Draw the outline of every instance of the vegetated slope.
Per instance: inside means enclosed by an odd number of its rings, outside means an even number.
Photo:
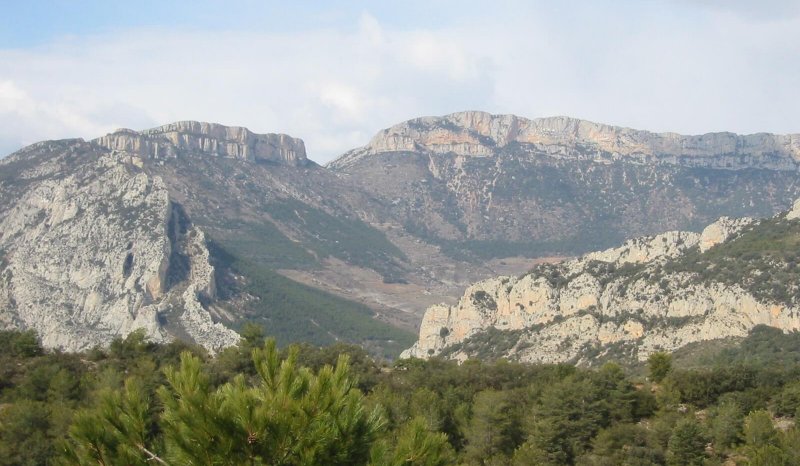
[[[746,337],[731,337],[724,339],[692,343],[672,353],[673,366],[685,369],[706,369],[714,367],[734,367],[739,366],[758,367],[768,369],[791,370],[800,366],[800,333],[796,332],[785,333],[780,329],[763,325],[756,325]]]
[[[759,323],[787,331],[800,330],[800,276],[797,269],[796,245],[800,236],[800,204],[798,200],[792,210],[764,220],[723,218],[704,229],[703,233],[673,232],[628,241],[620,247],[590,254],[559,264],[539,265],[522,277],[502,277],[481,282],[469,287],[457,306],[434,306],[427,311],[421,328],[419,341],[404,355],[422,357],[438,355],[462,359],[470,357],[488,358],[509,357],[524,361],[555,362],[572,361],[589,364],[606,359],[643,360],[654,351],[672,351],[692,343],[744,336]]]
[[[196,224],[228,252],[300,283],[369,307],[384,321],[408,330],[414,330],[424,308],[446,297],[455,295],[465,283],[497,273],[482,264],[454,260],[405,231],[371,195],[350,184],[340,176],[306,159],[297,159],[290,164],[228,157],[211,156],[207,153],[184,150],[179,157],[156,157],[149,153],[139,157],[145,170],[163,179],[173,202],[179,203]],[[108,147],[141,147],[129,141],[139,133],[119,132],[103,138]]]
[[[441,117],[416,118],[379,132],[368,145],[350,152],[329,164],[330,168],[372,194],[405,229],[438,246],[451,257],[481,259],[512,256],[571,255],[611,246],[631,237],[671,230],[699,230],[720,216],[768,216],[788,206],[800,193],[796,172],[800,151],[800,137],[761,134],[746,136],[722,133],[693,136],[650,133],[561,117],[529,120],[511,115],[492,115],[480,112],[463,112]]]
[[[255,450],[261,459],[277,457],[295,465],[316,452],[316,464],[401,464],[411,456],[428,464],[480,464],[621,465],[729,464],[762,461],[772,464],[798,464],[800,390],[799,337],[758,326],[742,341],[703,367],[687,368],[679,354],[667,358],[655,383],[655,371],[647,370],[649,379],[628,373],[613,363],[592,370],[568,365],[531,365],[506,361],[457,363],[440,359],[396,361],[391,367],[370,358],[362,348],[339,344],[322,348],[300,345],[294,358],[281,365],[287,351],[265,363],[264,338],[249,328],[241,342],[210,358],[200,349],[178,341],[159,344],[145,341],[139,332],[113,341],[108,348],[73,354],[42,350],[31,333],[0,332],[0,465],[79,463],[98,453],[135,464],[153,463],[153,455],[173,464],[180,451],[201,457],[249,463]],[[373,414],[377,430],[347,429],[344,435],[331,436],[318,429],[333,419],[350,426],[347,420]],[[350,370],[321,369],[336,362],[340,356],[350,356]],[[264,377],[310,381],[306,384],[262,383]],[[287,455],[284,445],[304,445],[311,451]],[[342,407],[340,397],[349,392],[348,400],[360,409],[327,409]],[[311,373],[326,377],[337,374],[325,384],[316,384]],[[252,415],[254,405],[258,414],[249,425],[238,421]],[[176,401],[175,396],[188,393],[193,395]],[[201,436],[197,443],[182,441]],[[280,426],[277,436],[268,429]],[[370,431],[375,435],[349,436]],[[326,402],[318,406],[320,392]]]

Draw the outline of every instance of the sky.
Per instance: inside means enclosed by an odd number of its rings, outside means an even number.
[[[180,120],[199,120],[246,127],[258,133],[286,133],[305,140],[309,158],[323,164],[350,149],[366,144],[378,130],[411,118],[470,110],[515,114],[529,118],[564,115],[639,129],[695,134],[718,131],[800,133],[800,0],[677,0],[451,1],[447,0],[282,2],[235,0],[222,1],[0,0],[0,157],[39,140],[78,137],[92,139],[122,127],[140,130]]]

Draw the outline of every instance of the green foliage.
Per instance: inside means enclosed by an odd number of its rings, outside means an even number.
[[[491,327],[487,329],[477,333],[467,338],[461,342],[449,346],[442,351],[440,357],[446,358],[451,355],[462,352],[474,359],[485,361],[492,361],[502,357],[518,344],[524,330],[502,330]]]
[[[397,260],[405,260],[404,254],[379,231],[356,218],[344,216],[334,216],[322,210],[291,199],[269,202],[263,208],[273,219],[286,226],[293,227],[306,241],[308,248],[312,250],[318,258],[335,257],[358,266],[370,268],[386,277],[395,277],[399,270],[392,263]]]
[[[32,357],[42,354],[43,351],[35,332],[31,330],[22,332],[0,330],[0,354],[16,357]]]
[[[54,407],[45,402],[22,399],[9,406],[0,406],[0,465],[34,465],[45,464],[55,453],[55,440],[58,434],[57,429],[64,426],[57,426],[51,411]]]
[[[780,329],[763,325],[758,325],[752,329],[748,335],[740,344],[733,347],[723,349],[718,356],[710,362],[715,365],[745,365],[757,367],[763,367],[778,368],[782,370],[786,370],[800,365],[800,332],[783,333]]]
[[[744,441],[747,446],[757,448],[775,444],[777,440],[777,432],[773,426],[771,414],[764,410],[760,410],[751,413],[744,419],[743,436]]]
[[[391,443],[384,441],[377,444],[372,450],[370,464],[376,466],[446,466],[454,463],[455,455],[452,448],[448,442],[445,434],[432,431],[426,421],[421,418],[414,418],[400,429]]]
[[[261,346],[265,340],[265,336],[264,329],[260,326],[252,322],[248,322],[243,325],[240,332],[241,337],[244,342],[244,346],[255,348]]]
[[[777,415],[797,417],[798,411],[800,411],[800,381],[795,381],[785,385],[780,393],[776,396],[774,404],[774,410]]]
[[[715,446],[719,449],[728,449],[736,445],[741,437],[744,414],[739,404],[733,401],[721,403],[711,410],[710,429],[710,433]]]
[[[705,448],[707,439],[701,425],[693,419],[682,419],[675,426],[669,439],[667,455],[667,464],[670,466],[702,466],[706,459]]]
[[[594,465],[642,465],[663,464],[665,460],[663,455],[656,446],[654,446],[647,429],[641,425],[624,423],[613,425],[600,431],[593,441],[592,452],[580,458],[577,464]]]
[[[800,432],[793,426],[784,431],[773,428],[773,415],[791,415],[800,372],[796,366],[714,366],[700,370],[684,370],[677,359],[660,385],[642,384],[614,363],[590,370],[567,365],[527,365],[500,360],[489,363],[469,360],[461,364],[443,360],[402,360],[389,367],[376,363],[365,350],[345,343],[321,348],[306,344],[278,350],[273,340],[265,346],[263,330],[251,325],[241,343],[212,358],[199,349],[177,343],[153,344],[137,333],[116,341],[106,350],[96,349],[76,356],[47,352],[34,356],[1,356],[7,380],[0,388],[0,464],[99,464],[241,464],[502,465],[572,465],[591,466],[691,464],[800,464]]]
[[[174,464],[267,464],[273,465],[366,464],[371,446],[384,424],[376,410],[368,414],[363,405],[363,395],[353,386],[346,357],[340,358],[335,368],[326,365],[317,374],[296,365],[297,349],[290,351],[286,359],[280,361],[274,340],[270,340],[263,349],[254,349],[253,358],[258,374],[257,384],[251,386],[242,375],[214,390],[200,360],[189,353],[182,354],[179,368],[167,368],[166,373],[167,385],[159,387],[157,394],[164,408],[154,429],[151,414],[152,405],[133,381],[127,382],[123,394],[106,393],[101,396],[99,406],[79,413],[71,429],[66,461],[84,464],[148,464],[152,460]]]
[[[128,379],[122,392],[107,390],[100,393],[98,403],[93,407],[80,412],[76,415],[69,432],[69,437],[62,460],[66,464],[98,464],[112,466],[140,465],[144,466],[157,457],[155,452],[161,450],[153,433],[154,420],[151,411],[150,400],[144,391],[144,387],[135,379]]]
[[[741,286],[759,299],[792,305],[800,289],[800,275],[798,267],[800,256],[797,251],[800,244],[800,222],[779,217],[774,217],[759,221],[747,227],[735,238],[720,244],[702,253],[696,248],[682,256],[679,260],[667,263],[664,268],[664,272],[691,272],[707,283],[712,281]]]
[[[414,334],[375,319],[375,312],[365,305],[344,299],[291,280],[244,256],[235,255],[224,249],[218,244],[212,243],[211,249],[219,269],[229,269],[248,278],[246,285],[230,284],[236,291],[251,295],[256,298],[245,303],[244,320],[233,324],[240,325],[251,322],[268,329],[281,347],[291,343],[305,342],[317,345],[329,345],[341,340],[362,345],[381,357],[393,358],[414,342]]]
[[[729,367],[716,367],[712,369],[690,370],[672,370],[664,380],[664,384],[675,390],[679,393],[681,401],[703,408],[716,403],[722,394],[736,392],[743,392],[757,387],[764,388],[780,382],[779,380],[770,380],[768,376],[769,372],[748,366],[731,366]]]
[[[307,269],[312,269],[319,266],[318,260],[300,244],[291,240],[286,236],[271,222],[262,222],[256,223],[237,221],[233,221],[226,226],[236,230],[229,233],[225,231],[215,235],[217,242],[216,246],[222,248],[239,257],[245,257],[270,269],[290,268],[302,270]]]
[[[747,464],[750,466],[791,466],[797,464],[787,453],[778,447],[773,445],[764,445],[766,446],[752,448],[748,449],[748,460]]]
[[[633,417],[633,388],[615,366],[608,366],[596,374],[570,376],[544,389],[538,403],[534,405],[532,421],[529,428],[530,435],[528,441],[538,450],[546,453],[547,460],[555,464],[572,463],[575,458],[585,453],[589,448],[592,438],[603,428],[607,427],[614,421],[631,421]]]
[[[521,414],[518,410],[519,403],[513,395],[519,395],[512,391],[500,392],[493,390],[480,391],[475,397],[472,406],[472,416],[469,424],[466,429],[465,436],[467,444],[465,455],[468,461],[478,463],[482,460],[501,456],[509,457],[524,439],[521,422]]]
[[[662,381],[672,369],[672,358],[670,354],[659,352],[655,352],[648,357],[649,379],[657,383]]]

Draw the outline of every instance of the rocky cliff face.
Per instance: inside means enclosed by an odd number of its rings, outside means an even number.
[[[178,330],[214,352],[239,340],[236,333],[215,322],[199,300],[214,297],[213,274],[202,232],[181,220],[180,208],[172,203],[162,180],[132,166],[123,155],[96,151],[96,147],[81,140],[34,146],[3,162],[4,177],[0,186],[4,207],[0,216],[0,326],[37,330],[45,347],[79,350],[109,343],[113,338],[143,327],[150,338],[160,342],[171,337],[167,319],[173,332]]]
[[[367,275],[372,279],[403,274],[402,252],[358,215],[370,216],[369,199],[342,186],[336,175],[306,160],[303,141],[283,135],[257,135],[245,129],[203,123],[181,122],[141,132],[122,130],[92,141],[70,140],[36,143],[0,161],[0,328],[36,329],[47,347],[77,350],[105,344],[140,327],[155,341],[179,337],[216,351],[239,340],[233,329],[245,321],[256,321],[283,343],[300,340],[322,344],[342,340],[357,343],[367,340],[375,353],[396,354],[413,339],[411,334],[385,323],[388,308],[380,307],[382,323],[374,319],[375,312],[360,304],[343,300],[280,276],[277,270],[333,275],[329,269],[337,265],[336,276],[355,282],[347,273]],[[328,284],[316,278],[312,283],[323,289]],[[352,289],[341,292],[356,300]]]
[[[777,217],[762,221],[723,218],[705,228],[701,234],[675,231],[628,241],[620,247],[590,254],[555,265],[538,266],[522,277],[498,277],[470,285],[456,306],[441,305],[430,307],[424,315],[418,342],[402,356],[426,358],[438,355],[459,359],[470,357],[507,357],[529,362],[551,363],[571,361],[589,363],[597,356],[629,357],[642,360],[656,350],[671,351],[694,342],[746,335],[755,325],[763,324],[789,331],[800,330],[800,303],[796,297],[797,287],[793,250],[785,247],[800,230],[799,212],[796,208]]]
[[[424,117],[411,120],[381,131],[364,147],[352,150],[330,164],[332,168],[343,169],[365,156],[391,152],[425,152],[474,157],[494,156],[502,149],[514,146],[521,151],[555,157],[609,161],[619,160],[734,169],[739,168],[766,168],[780,170],[796,170],[800,157],[800,134],[784,135],[766,134],[739,135],[731,133],[711,133],[693,136],[686,136],[673,133],[655,133],[607,125],[566,117],[555,117],[528,119],[512,115],[493,115],[485,112],[470,111],[451,114],[443,117]]]
[[[481,112],[463,112],[445,116],[413,119],[379,132],[367,146],[347,152],[328,167],[381,202],[389,216],[426,241],[437,245],[453,257],[493,258],[514,255],[570,255],[611,246],[628,238],[671,230],[698,230],[721,216],[767,216],[787,207],[800,195],[797,172],[800,155],[800,135],[739,135],[724,133],[689,136],[633,130],[562,117],[529,120],[511,115],[492,115]]]
[[[95,140],[96,144],[108,149],[123,152],[140,158],[155,159],[175,157],[179,154],[189,152],[260,162],[266,162],[297,166],[308,164],[303,141],[284,134],[256,134],[243,127],[230,127],[217,124],[192,121],[182,121],[139,132],[127,129],[121,129]]]

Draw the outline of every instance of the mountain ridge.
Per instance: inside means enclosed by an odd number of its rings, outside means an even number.
[[[504,357],[539,363],[577,362],[590,365],[594,357],[611,355],[615,358],[643,361],[655,351],[673,351],[692,343],[746,336],[753,327],[763,324],[786,331],[800,331],[800,301],[795,297],[800,289],[793,246],[800,232],[800,203],[799,199],[789,211],[762,220],[722,218],[705,228],[702,233],[674,231],[630,240],[618,247],[592,253],[554,265],[538,266],[521,277],[497,277],[476,283],[466,289],[458,304],[433,306],[426,311],[417,343],[403,353],[403,357],[427,358],[440,355],[461,360],[471,357]]]
[[[178,151],[194,150],[211,155],[242,159],[247,161],[280,163],[296,166],[304,166],[307,162],[304,140],[283,134],[270,133],[262,134],[254,133],[245,127],[231,126],[187,120],[176,122],[137,132],[129,129],[121,129],[91,141],[110,150],[119,150],[149,158],[175,157]]]
[[[684,160],[680,157],[701,158],[723,155],[749,158],[749,167],[756,163],[770,163],[781,169],[796,169],[800,156],[800,134],[786,134],[758,133],[743,135],[727,132],[716,132],[699,135],[683,135],[672,132],[659,133],[605,124],[564,116],[547,117],[530,119],[509,114],[494,114],[478,111],[463,111],[439,117],[422,117],[408,120],[378,132],[367,145],[350,151],[327,164],[331,169],[343,169],[362,157],[386,152],[425,151],[436,153],[451,153],[464,156],[488,156],[513,143],[527,145],[530,152],[540,152],[553,156],[568,156],[567,152],[554,150],[548,146],[565,146],[581,150],[584,157],[593,157],[599,160],[614,160],[624,157],[641,162],[657,160],[664,163],[693,164],[691,159]],[[768,161],[759,160],[768,157]]]
[[[631,157],[603,158],[572,144],[550,152],[530,152],[537,147],[511,142],[499,148],[492,138],[522,133],[524,118],[493,120],[490,114],[469,112],[460,117],[489,136],[466,134],[495,156],[468,156],[477,145],[453,145],[449,139],[438,139],[437,152],[415,146],[412,152],[381,152],[336,169],[325,168],[307,159],[303,140],[286,135],[253,133],[245,128],[190,121],[177,122],[141,131],[119,130],[88,142],[78,139],[36,143],[0,161],[0,301],[2,326],[16,326],[25,315],[33,319],[25,326],[42,330],[49,346],[84,348],[58,338],[59,324],[71,322],[88,345],[106,342],[145,320],[155,340],[183,335],[215,350],[247,319],[276,332],[279,342],[304,341],[326,343],[342,339],[385,348],[407,347],[405,329],[414,329],[426,308],[437,302],[452,300],[467,284],[503,273],[519,274],[529,267],[527,258],[570,255],[603,248],[630,237],[670,230],[696,228],[722,215],[766,216],[784,208],[800,195],[800,183],[794,171],[757,168],[738,170],[629,162]],[[422,118],[430,130],[451,137],[454,129],[440,118]],[[148,208],[147,190],[119,191],[128,186],[152,186],[161,201]],[[24,268],[30,262],[44,264],[38,271]],[[42,309],[20,311],[19,302]]]

